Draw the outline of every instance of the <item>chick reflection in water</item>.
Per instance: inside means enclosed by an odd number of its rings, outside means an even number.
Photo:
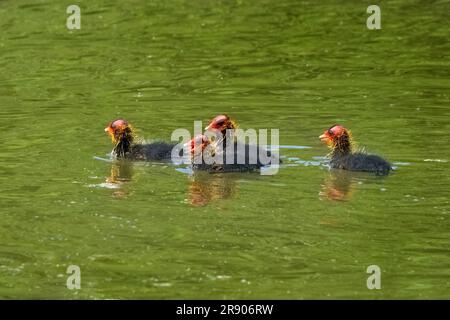
[[[333,201],[347,201],[351,199],[354,194],[355,190],[355,186],[357,183],[357,178],[356,180],[357,173],[354,173],[342,170],[331,170],[325,179],[322,189],[319,194],[320,199],[325,199]]]
[[[191,205],[198,206],[203,206],[213,201],[232,198],[237,192],[237,181],[240,176],[231,173],[223,174],[211,174],[204,172],[195,172],[190,178],[190,183],[188,189],[188,198]]]
[[[116,186],[119,189],[123,184],[132,180],[133,170],[133,166],[131,162],[125,161],[119,161],[113,163],[111,167],[111,171],[110,176],[106,179],[106,183]],[[128,192],[121,190],[115,190],[112,195],[114,197],[119,199],[127,197]]]

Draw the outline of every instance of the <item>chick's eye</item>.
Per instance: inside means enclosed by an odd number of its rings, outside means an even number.
[[[329,128],[328,133],[329,135],[333,135],[334,134],[332,130],[330,129]]]
[[[221,125],[225,122],[222,120],[218,122],[217,121],[217,125]]]

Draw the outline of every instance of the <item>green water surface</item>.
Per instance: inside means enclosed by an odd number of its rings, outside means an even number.
[[[450,43],[450,1],[380,1],[382,30],[368,30],[366,25],[368,1],[233,0],[77,1],[81,9],[81,30],[67,30],[66,23],[68,2],[52,0],[0,0],[0,118],[3,130],[0,139],[0,298],[78,299],[261,298],[287,299],[350,298],[361,299],[450,298]],[[279,128],[281,145],[310,147],[280,150],[285,162],[277,175],[236,174],[188,176],[169,163],[113,164],[93,157],[105,158],[113,146],[103,130],[109,121],[122,116],[132,123],[141,138],[169,140],[175,128],[193,129],[194,120],[206,122],[218,113],[228,113],[237,120],[241,128]],[[328,152],[317,136],[337,122],[351,129],[359,145],[392,161],[397,171],[385,178],[359,173],[328,171],[320,158]],[[378,265],[382,271],[380,291],[367,289],[367,266]],[[81,290],[69,290],[66,286],[68,265],[81,267]]]

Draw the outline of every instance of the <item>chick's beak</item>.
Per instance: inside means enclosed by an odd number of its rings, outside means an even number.
[[[321,135],[320,134],[319,139],[323,142],[325,142],[329,140],[329,138],[325,133]]]
[[[109,134],[112,135],[114,135],[114,131],[112,127],[110,126],[109,126],[105,128],[104,131]]]
[[[207,130],[205,131],[212,129],[212,124],[208,124],[210,125],[206,126],[204,130]]]

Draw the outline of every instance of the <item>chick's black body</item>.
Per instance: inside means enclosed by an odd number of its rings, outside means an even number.
[[[167,143],[162,141],[158,141],[144,144],[132,143],[128,140],[121,140],[115,147],[112,152],[112,155],[117,158],[123,158],[133,160],[151,161],[154,160],[166,160],[171,158],[171,153],[173,148],[176,144]]]
[[[222,151],[219,151],[214,158],[220,160],[211,162],[211,159],[205,159],[204,154],[201,159],[201,163],[195,163],[200,161],[193,159],[192,169],[195,171],[206,171],[211,173],[228,172],[253,172],[258,170],[265,165],[276,164],[281,162],[277,156],[271,154],[271,152],[265,149],[255,145],[243,144],[235,141],[232,145],[233,149],[230,150],[225,147]],[[269,159],[265,159],[260,156],[260,151],[264,157]]]
[[[357,171],[372,172],[378,175],[387,175],[392,168],[389,162],[378,156],[369,154],[361,153],[351,153],[344,155],[335,155],[331,157],[330,163],[330,167],[336,169],[342,169],[346,170]]]

